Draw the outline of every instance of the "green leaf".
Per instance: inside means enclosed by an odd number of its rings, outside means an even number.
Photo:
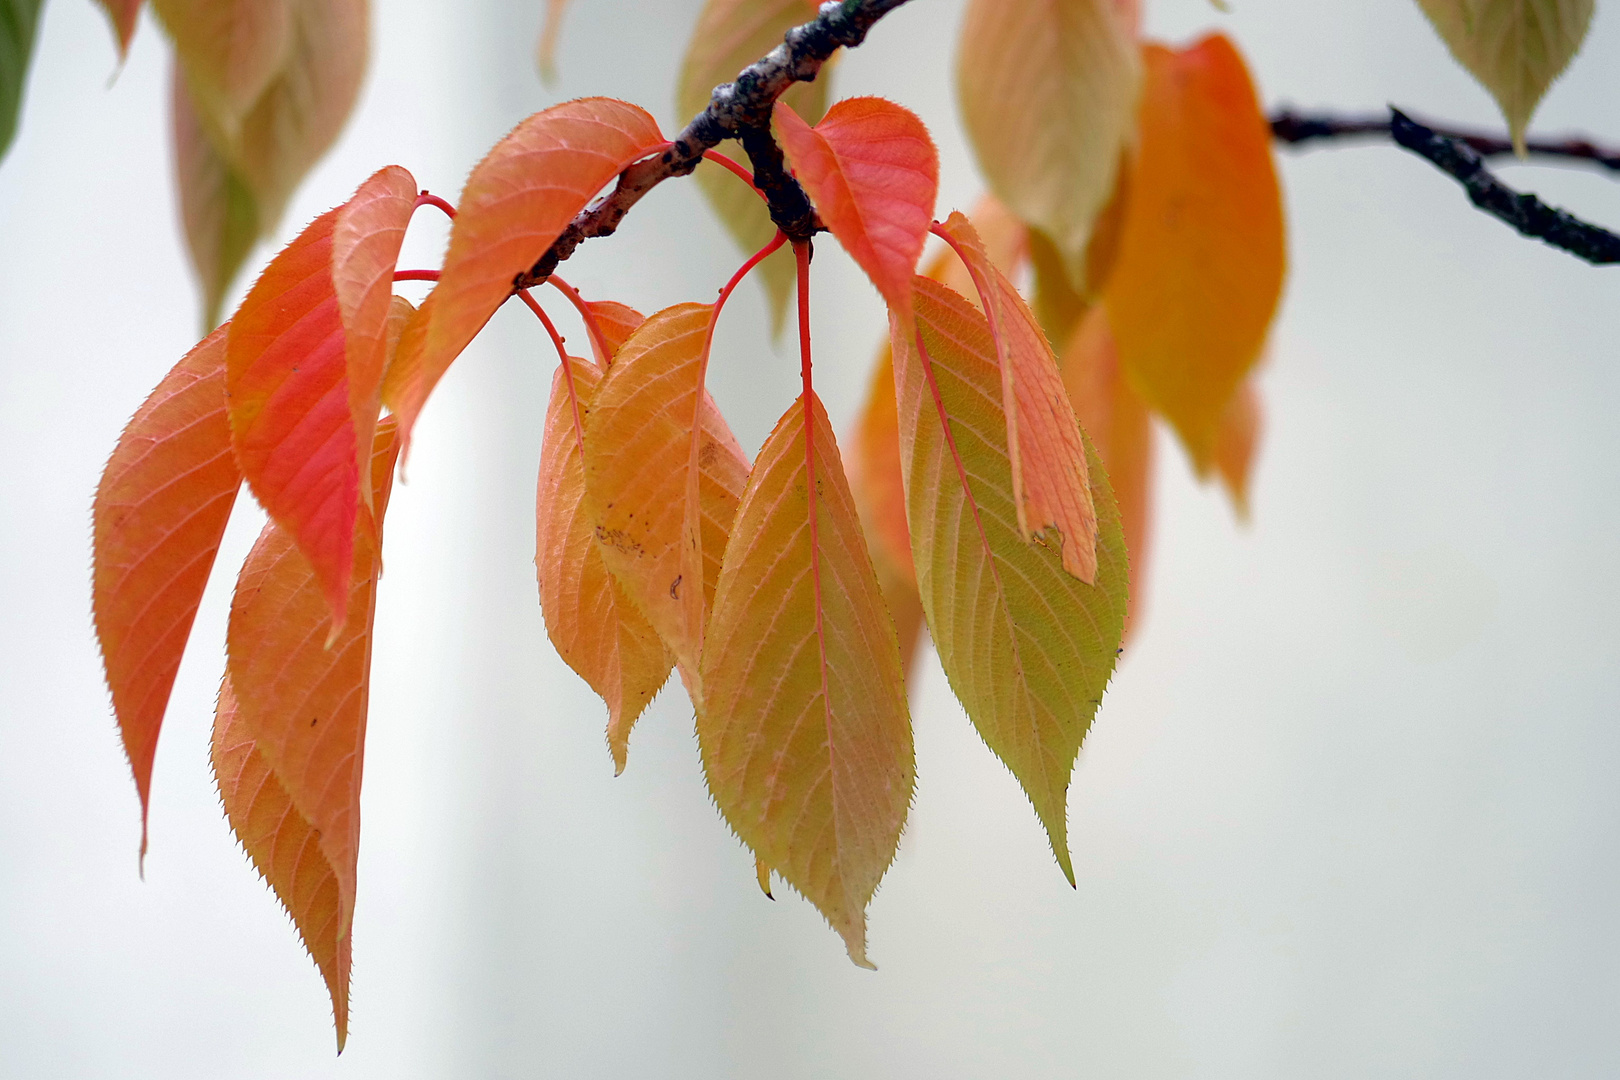
[[[1551,84],[1560,76],[1585,39],[1594,9],[1594,0],[1417,0],[1457,60],[1480,81],[1495,98],[1507,119],[1516,150],[1523,156],[1525,131],[1533,114]]]
[[[15,134],[26,76],[34,44],[42,0],[0,0],[0,159],[6,153]]]
[[[1025,543],[1018,532],[996,348],[984,317],[965,299],[936,282],[918,277],[915,284],[917,338],[894,340],[903,465],[913,554],[927,621],[949,681],[983,739],[1019,780],[1045,827],[1058,862],[1072,884],[1074,877],[1066,839],[1066,799],[1072,768],[1116,662],[1127,604],[1127,558],[1115,500],[1100,460],[1086,441],[1091,494],[1097,511],[1097,575],[1091,586],[1064,572],[1059,550]]]
[[[698,20],[686,52],[677,89],[677,113],[683,125],[708,106],[713,87],[734,80],[738,73],[782,43],[786,30],[816,17],[816,5],[810,0],[709,0]],[[704,162],[696,172],[698,184],[724,226],[742,250],[750,255],[765,246],[777,232],[762,199],[738,178],[719,165]],[[786,246],[761,263],[755,272],[765,288],[772,316],[773,333],[780,333],[795,279],[792,251]],[[830,64],[815,82],[796,83],[782,96],[808,124],[817,124],[826,109]],[[747,158],[736,140],[724,140],[716,149],[746,165]]]

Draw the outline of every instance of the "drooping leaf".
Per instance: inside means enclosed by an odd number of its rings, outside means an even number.
[[[666,145],[653,118],[639,107],[609,98],[583,98],[555,106],[530,116],[498,143],[473,170],[461,196],[438,286],[422,362],[425,371],[442,373],[511,293],[514,277],[531,268],[574,217],[627,166]]]
[[[0,158],[4,157],[15,134],[27,75],[35,41],[39,14],[43,0],[0,0]]]
[[[646,317],[632,307],[613,301],[595,301],[587,303],[611,355],[597,357],[598,365],[604,368],[610,365],[614,356],[634,331],[644,322]]]
[[[867,968],[865,909],[896,851],[915,781],[914,753],[899,651],[867,552],[836,444],[818,398],[794,402],[765,443],[751,476],[725,554],[702,660],[703,701],[698,710],[699,747],[710,790],[729,824],[767,866],[810,900],[843,938],[852,962]]]
[[[548,86],[554,83],[557,77],[556,62],[556,53],[568,0],[545,0],[545,9],[543,25],[536,49],[536,63],[543,82]]]
[[[747,459],[701,384],[713,305],[680,304],[652,315],[623,345],[601,381],[585,430],[584,453],[587,513],[604,562],[675,655],[694,697],[705,624],[731,527],[749,472]]]
[[[183,226],[192,266],[203,292],[204,328],[211,328],[219,323],[226,292],[260,235],[260,214],[256,200],[243,180],[220,154],[202,126],[178,65],[171,74],[171,117],[177,185]]]
[[[851,492],[882,594],[894,624],[905,673],[909,676],[921,635],[923,617],[905,516],[905,499],[899,447],[899,420],[894,388],[892,350],[884,344],[870,382],[866,403],[858,417],[849,469]]]
[[[1130,590],[1125,629],[1127,640],[1138,622],[1144,600],[1152,517],[1154,442],[1150,412],[1120,370],[1117,349],[1104,305],[1094,305],[1075,329],[1064,348],[1060,364],[1064,383],[1081,425],[1106,470],[1115,499],[1130,567]]]
[[[1214,466],[1240,517],[1247,518],[1249,486],[1263,424],[1264,412],[1258,388],[1252,378],[1244,383],[1232,397],[1223,416],[1214,449]]]
[[[932,221],[938,186],[938,154],[922,121],[907,109],[880,98],[867,97],[838,100],[812,129],[790,107],[778,100],[773,117],[785,155],[815,205],[824,223],[870,278],[887,301],[902,310],[908,309],[910,285]]]
[[[338,210],[323,214],[271,262],[237,310],[226,339],[226,380],[233,445],[244,476],[258,501],[308,558],[329,598],[335,631],[348,607],[355,527],[360,508],[360,481],[346,372],[345,335],[332,277],[333,235]]]
[[[175,92],[178,179],[189,245],[205,296],[205,319],[217,322],[220,303],[255,240],[274,230],[295,187],[334,141],[357,99],[368,54],[367,0],[154,0],[154,7],[174,38],[181,77]]]
[[[331,272],[345,339],[345,369],[351,420],[356,438],[356,462],[368,461],[381,403],[381,388],[388,352],[389,317],[393,309],[392,281],[406,229],[415,207],[417,188],[413,176],[401,166],[388,166],[373,174],[337,212],[331,243]],[[369,507],[370,491],[363,484],[360,492]]]
[[[1283,214],[1267,122],[1243,61],[1228,39],[1215,34],[1179,51],[1148,45],[1139,137],[1117,259],[1104,295],[1125,373],[1151,407],[1171,422],[1201,474],[1210,466],[1220,422],[1233,393],[1258,360],[1281,294],[1286,262]]]
[[[1114,191],[1121,154],[1132,133],[1142,70],[1134,37],[1135,4],[1121,5],[1111,0],[970,0],[963,20],[957,74],[958,99],[964,126],[990,188],[1016,215],[1051,238],[1062,252],[1074,289],[1087,291],[1085,254],[1093,224]]]
[[[1011,770],[1031,800],[1067,878],[1074,880],[1066,840],[1066,798],[1072,767],[1115,664],[1126,609],[1127,561],[1114,500],[1101,464],[1093,457],[1088,469],[1098,525],[1096,585],[1087,585],[1064,571],[1058,551],[1024,543],[1018,531],[996,352],[987,324],[968,301],[925,278],[916,279],[917,327],[927,354],[919,353],[916,338],[895,341],[901,440],[914,559],[928,624],[950,683],[986,743]]]
[[[1084,445],[1053,351],[1035,317],[1010,281],[993,265],[975,230],[964,216],[954,211],[940,229],[950,238],[971,276],[995,343],[998,356],[1012,478],[1012,494],[1021,536],[1060,551],[1064,570],[1090,584],[1095,580],[1097,519],[1091,496]]]
[[[402,459],[408,457],[414,425],[428,397],[445,370],[428,371],[423,365],[428,328],[432,320],[436,294],[435,290],[429,292],[420,305],[406,315],[384,376],[380,391],[382,402],[398,420]]]
[[[1457,61],[1476,77],[1494,97],[1508,122],[1515,148],[1523,156],[1525,130],[1545,93],[1578,51],[1588,31],[1595,6],[1594,0],[1417,0]]]
[[[782,44],[786,31],[817,16],[813,0],[708,0],[696,23],[684,57],[676,94],[676,115],[685,123],[707,107],[714,87],[734,80],[740,71]],[[705,162],[695,172],[699,187],[740,249],[750,255],[764,247],[774,236],[777,229],[760,197],[722,166]],[[780,332],[796,276],[791,249],[785,247],[765,259],[754,271],[766,290],[775,332]],[[825,112],[831,71],[825,64],[815,81],[794,83],[782,97],[808,123],[817,123]],[[747,161],[739,142],[725,139],[716,149],[737,161]]]
[[[991,194],[980,197],[969,218],[992,265],[1009,279],[1015,278],[1029,256],[1029,247],[1032,237],[1026,226]],[[977,290],[966,266],[948,247],[944,247],[924,267],[921,274],[945,285],[976,303]]]
[[[299,812],[240,720],[236,698],[228,676],[221,684],[211,742],[211,762],[227,819],[252,862],[291,917],[301,939],[325,981],[331,999],[340,1053],[347,1037],[352,936],[345,932],[338,874],[322,849],[316,827]]]
[[[225,397],[225,331],[222,327],[189,352],[154,390],[124,430],[100,481],[94,505],[93,604],[96,629],[123,744],[132,769],[142,808],[142,854],[146,848],[145,825],[152,765],[159,731],[188,636],[241,480],[231,449]]]
[[[347,1031],[349,938],[354,908],[373,619],[380,562],[380,530],[356,529],[353,579],[344,631],[326,647],[329,607],[324,587],[284,529],[269,522],[241,570],[232,604],[227,639],[227,684],[216,720],[216,773],[233,827],[287,909],[331,989],[340,1050]],[[398,443],[391,419],[379,425],[368,473],[379,523],[386,510]],[[272,779],[280,788],[265,791]]]
[[[121,60],[127,56],[128,50],[138,23],[139,16],[144,0],[98,0],[112,23],[117,42]]]
[[[578,401],[581,424],[578,428],[565,370],[560,365],[554,375],[541,455],[537,500],[537,567],[542,611],[549,637],[564,661],[602,697],[609,710],[607,740],[618,773],[625,768],[630,733],[637,719],[668,678],[674,659],[657,633],[608,569],[595,539],[592,519],[584,508],[585,484],[580,439],[584,419],[591,413],[602,372],[584,359],[571,362],[573,389]]]

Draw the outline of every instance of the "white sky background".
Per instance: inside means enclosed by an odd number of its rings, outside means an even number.
[[[931,660],[913,692],[920,786],[902,852],[870,912],[875,974],[854,969],[812,908],[781,890],[772,905],[703,791],[686,699],[669,690],[640,723],[625,776],[613,779],[599,703],[546,644],[532,575],[534,475],[552,357],[528,314],[505,311],[455,367],[422,419],[407,484],[391,504],[368,747],[350,1049],[335,1060],[325,988],[222,820],[206,759],[231,579],[260,522],[243,499],[182,669],[155,768],[147,881],[137,880],[138,809],[102,683],[88,615],[89,499],[123,422],[195,338],[196,302],[175,223],[165,110],[167,47],[149,19],[117,80],[110,34],[89,0],[49,3],[19,137],[0,174],[0,1073],[18,1078],[525,1077],[1598,1077],[1620,1072],[1620,729],[1614,724],[1620,638],[1620,368],[1615,362],[1617,275],[1524,240],[1470,208],[1451,180],[1389,146],[1283,154],[1293,269],[1265,380],[1268,424],[1248,528],[1165,441],[1147,622],[1106,700],[1075,777],[1070,820],[1079,890],[1067,888],[1016,785],[979,742]],[[357,116],[286,215],[284,240],[388,162],[449,197],[487,147],[526,114],[565,97],[604,92],[647,104],[671,132],[674,73],[698,0],[581,0],[569,14],[556,90],[532,73],[540,0],[378,0],[372,69]],[[1373,110],[1388,102],[1471,124],[1499,123],[1487,96],[1448,58],[1410,0],[1239,0],[1225,17],[1203,0],[1149,0],[1151,30],[1175,40],[1221,25],[1248,54],[1267,102]],[[566,272],[588,294],[654,308],[712,295],[739,259],[688,183],[649,196],[615,240],[588,243]],[[837,92],[891,95],[925,114],[945,158],[941,209],[970,205],[980,189],[953,116],[948,77],[959,3],[914,0],[841,65]],[[884,319],[875,295],[834,244],[816,262],[818,385],[841,431],[853,417]],[[768,342],[761,295],[750,285],[728,308],[712,383],[745,446],[756,448],[797,390],[797,360]],[[1620,13],[1601,5],[1588,47],[1537,117],[1541,132],[1580,129],[1619,142]],[[1620,187],[1594,172],[1512,166],[1508,177],[1597,220],[1620,224]],[[445,230],[428,214],[412,230],[405,265],[436,265]]]

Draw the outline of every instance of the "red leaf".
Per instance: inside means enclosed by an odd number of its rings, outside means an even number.
[[[941,228],[965,263],[979,296],[998,352],[1012,479],[1012,492],[1020,535],[1060,548],[1064,570],[1089,584],[1095,580],[1097,524],[1080,430],[1061,378],[1054,353],[1035,317],[1009,280],[993,265],[970,221],[954,211]]]
[[[233,442],[239,464],[253,492],[273,520],[283,527],[313,566],[330,603],[334,632],[341,627],[348,600],[355,524],[359,505],[359,475],[346,374],[345,337],[332,275],[334,210],[319,218],[272,261],[238,310],[227,337],[227,390]]]
[[[867,274],[887,301],[905,311],[910,311],[911,283],[933,215],[938,185],[938,155],[925,126],[915,113],[877,97],[843,99],[833,105],[815,128],[810,128],[787,104],[778,101],[773,116],[786,156],[828,228]]]
[[[339,210],[332,236],[332,278],[346,341],[346,373],[351,420],[356,436],[356,463],[369,459],[381,403],[381,387],[388,350],[388,324],[391,307],[393,275],[407,226],[415,208],[417,189],[413,176],[401,166],[387,166],[371,176]],[[362,486],[361,495],[369,508],[371,492]]]
[[[354,908],[360,820],[359,816],[376,583],[381,566],[376,532],[362,527],[355,530],[353,573],[344,631],[325,647],[328,607],[324,586],[284,529],[271,521],[246,560],[237,583],[227,635],[227,685],[216,720],[216,766],[227,811],[241,839],[286,906],[331,987],[340,1048],[347,1026],[348,936]],[[239,784],[220,765],[220,749],[233,750],[248,741],[303,823],[287,821],[268,837],[254,822],[258,788]],[[369,470],[378,520],[385,514],[398,444],[392,419],[380,423]],[[331,874],[336,884],[336,913],[321,898],[321,888],[299,878],[310,872]],[[305,847],[312,841],[319,854],[302,852],[288,864],[274,857],[273,845],[282,836]],[[283,805],[271,794],[271,808]]]
[[[241,480],[231,449],[224,394],[225,328],[221,327],[184,357],[151,394],[126,427],[102,477],[94,503],[93,605],[96,628],[124,747],[130,761],[142,807],[142,854],[146,848],[145,822],[156,741],[186,642]]]
[[[121,60],[127,56],[129,47],[138,23],[139,16],[144,0],[98,0],[113,24],[117,40]]]
[[[578,212],[627,166],[667,145],[652,116],[636,106],[609,98],[585,98],[557,105],[530,117],[499,142],[473,171],[463,191],[436,294],[438,298],[425,343],[423,366],[427,372],[443,372],[511,293],[514,277],[532,267]],[[402,435],[410,434],[402,419]]]

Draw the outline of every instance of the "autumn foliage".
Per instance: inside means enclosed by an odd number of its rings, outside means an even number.
[[[905,680],[925,625],[950,683],[984,742],[1022,785],[1068,881],[1067,797],[1072,769],[1139,606],[1151,518],[1155,423],[1170,427],[1199,475],[1219,477],[1243,508],[1263,415],[1253,376],[1284,287],[1287,239],[1260,94],[1235,44],[1217,34],[1180,48],[1142,40],[1133,0],[970,0],[958,59],[962,114],[991,192],[970,214],[936,207],[939,162],[927,128],[904,106],[874,97],[827,101],[826,77],[775,103],[773,134],[824,226],[866,273],[887,307],[890,327],[858,426],[840,444],[813,386],[809,242],[779,233],[757,189],[706,162],[701,185],[750,257],[714,303],[682,303],[644,317],[620,298],[582,298],[558,276],[549,280],[587,323],[593,356],[569,355],[537,298],[514,285],[616,176],[671,145],[645,109],[605,97],[564,102],[524,120],[474,168],[454,209],[426,195],[403,167],[385,166],[273,258],[232,317],[178,362],[122,433],[95,498],[94,611],[114,707],[144,812],[164,707],[233,502],[244,483],[271,519],[238,576],[211,750],[227,817],[253,862],[289,912],[331,993],[340,1047],[346,1035],[372,630],[391,480],[438,381],[501,305],[516,297],[535,311],[558,351],[537,482],[536,557],[541,615],[560,656],[604,699],[612,765],[625,769],[635,721],[674,671],[691,699],[704,775],[719,812],[759,865],[817,906],[857,964],[867,966],[866,907],[895,854],[917,780]],[[153,0],[177,45],[176,128],[188,232],[210,310],[351,103],[364,50],[364,5],[293,0],[258,6]],[[756,265],[774,299],[796,295],[803,388],[751,462],[705,389],[710,350],[728,296]],[[710,0],[690,47],[679,92],[687,110],[816,10],[802,0]],[[431,204],[454,214],[447,254],[420,306],[393,294],[401,243],[414,214]],[[1489,83],[1500,70],[1490,27],[1459,23],[1461,3],[1419,0],[1463,60]],[[1501,91],[1516,133],[1567,53]],[[1565,0],[1553,28],[1577,43],[1591,4]],[[139,4],[105,2],[126,45]]]

